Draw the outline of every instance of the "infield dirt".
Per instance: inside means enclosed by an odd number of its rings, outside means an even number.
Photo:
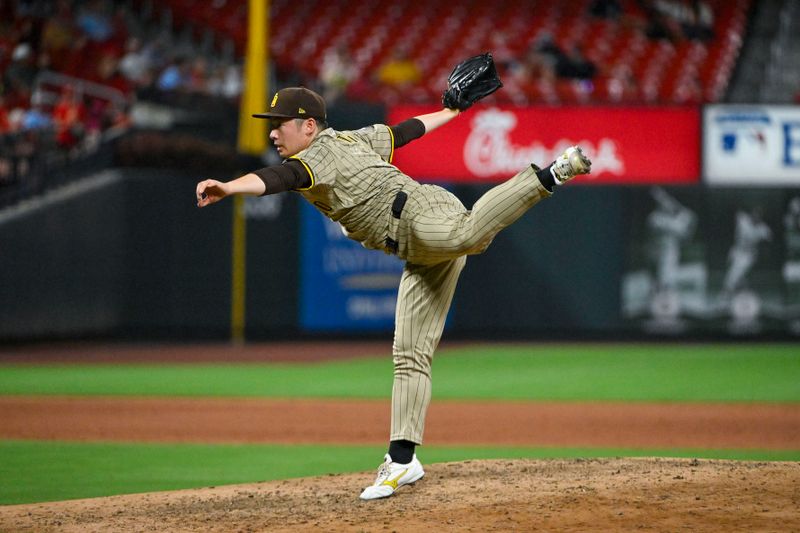
[[[0,396],[0,438],[87,441],[247,443],[288,443],[385,444],[390,410],[389,400],[317,399],[173,398]],[[637,404],[606,402],[599,403],[434,401],[430,407],[426,431],[426,445],[473,445],[632,448],[662,449],[667,448],[792,450],[800,449],[800,409],[792,404],[739,404],[663,403]]]
[[[800,527],[800,464],[651,459],[635,459],[550,461],[496,460],[427,465],[427,476],[415,485],[401,488],[395,496],[386,500],[361,502],[357,497],[367,474],[353,474],[211,488],[5,507],[0,507],[0,530],[20,532],[73,532],[208,531],[231,532],[333,531],[355,532],[366,531],[623,531],[797,531]]]

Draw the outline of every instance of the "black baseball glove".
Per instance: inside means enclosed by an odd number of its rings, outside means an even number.
[[[448,79],[448,85],[442,96],[442,102],[446,108],[463,110],[467,109],[477,101],[491,94],[503,86],[497,74],[496,68],[491,53],[487,52],[470,58],[458,64],[453,70]]]

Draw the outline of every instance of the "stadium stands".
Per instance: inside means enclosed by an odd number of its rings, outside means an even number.
[[[516,103],[689,103],[718,101],[724,94],[741,46],[751,0],[710,0],[701,2],[620,0],[615,2],[584,0],[550,2],[539,0],[499,0],[490,3],[471,0],[456,3],[443,1],[374,3],[367,0],[308,0],[301,2],[276,0],[271,3],[271,50],[278,68],[318,78],[323,56],[334,47],[346,47],[353,57],[356,74],[355,96],[395,100],[399,95],[373,90],[374,73],[398,46],[407,51],[422,73],[422,80],[399,96],[406,101],[437,101],[447,74],[454,64],[467,55],[497,48],[497,35],[502,35],[510,59],[504,79],[510,79],[509,88],[497,94],[495,100]],[[242,0],[167,0],[152,6],[157,13],[168,12],[176,30],[190,23],[197,34],[200,28],[211,28],[220,40],[230,39],[240,54],[246,41],[246,2]],[[577,47],[597,69],[586,84],[559,77],[552,79],[531,66],[532,48],[544,34],[552,35],[555,46],[565,53]],[[599,16],[608,5],[617,7],[613,17]]]

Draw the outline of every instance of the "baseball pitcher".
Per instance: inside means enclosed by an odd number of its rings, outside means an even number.
[[[485,194],[468,210],[454,195],[439,186],[419,184],[392,164],[394,151],[453,120],[475,102],[502,87],[490,53],[468,59],[454,68],[443,96],[444,109],[390,126],[376,124],[356,131],[337,131],[327,126],[325,102],[316,92],[300,87],[282,89],[274,95],[268,111],[253,116],[270,120],[270,138],[284,161],[225,183],[210,179],[197,183],[196,192],[198,207],[204,207],[233,194],[263,195],[296,190],[325,216],[339,223],[344,233],[366,247],[395,255],[406,262],[398,291],[393,349],[394,374],[389,448],[374,483],[360,494],[364,501],[390,496],[402,486],[413,483],[424,476],[423,468],[414,451],[422,443],[426,414],[431,395],[431,364],[466,256],[485,251],[495,236],[543,198],[551,196],[554,187],[590,170],[591,163],[578,147],[570,147],[555,162],[543,169],[532,164]]]

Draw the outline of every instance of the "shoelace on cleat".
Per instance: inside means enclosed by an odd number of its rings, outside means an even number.
[[[376,484],[383,481],[382,477],[383,478],[388,478],[391,472],[389,467],[389,463],[384,462],[379,468],[377,476],[375,482]]]

